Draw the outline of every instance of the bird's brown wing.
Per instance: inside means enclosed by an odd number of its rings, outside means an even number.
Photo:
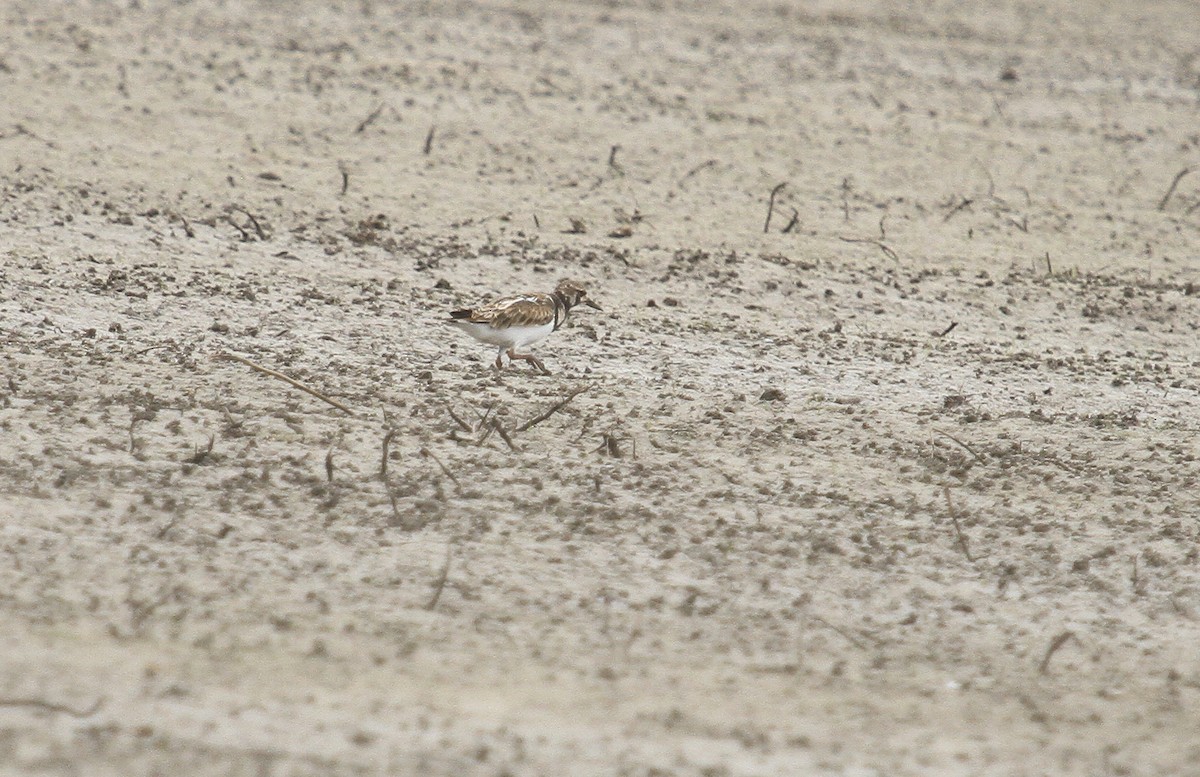
[[[503,328],[515,326],[537,326],[553,322],[555,306],[552,299],[548,294],[536,293],[502,298],[466,312],[467,316],[452,314],[455,318],[464,319],[474,323],[487,323],[496,328]]]

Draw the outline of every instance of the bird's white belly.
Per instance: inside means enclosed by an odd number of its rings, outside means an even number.
[[[533,343],[544,338],[554,330],[553,322],[534,326],[516,326],[499,329],[493,327],[489,324],[454,320],[453,324],[469,334],[477,340],[502,348],[519,348]]]

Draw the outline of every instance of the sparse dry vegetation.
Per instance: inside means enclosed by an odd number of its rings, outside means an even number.
[[[856,5],[846,9],[754,3],[731,6],[313,3],[47,5],[19,0],[0,9],[0,769],[22,774],[213,774],[636,775],[957,774],[1174,775],[1200,772],[1200,502],[1196,442],[1200,403],[1200,197],[1196,26],[1179,23],[1191,6]],[[491,352],[441,324],[446,309],[488,294],[540,287],[563,275],[584,278],[605,313],[584,312],[536,349],[555,375],[490,371]]]

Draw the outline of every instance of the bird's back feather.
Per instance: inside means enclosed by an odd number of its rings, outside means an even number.
[[[538,326],[555,322],[555,302],[549,294],[533,293],[512,296],[501,298],[472,309],[457,310],[450,313],[452,320],[464,320],[474,323],[489,324],[497,329],[518,326]]]

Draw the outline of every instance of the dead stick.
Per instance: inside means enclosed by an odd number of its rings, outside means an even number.
[[[950,491],[948,485],[944,489],[944,494],[949,514],[956,533],[957,541],[960,548],[969,562],[974,563],[975,561],[970,552],[967,540],[961,529],[956,512],[951,501]]]
[[[349,171],[343,167],[339,167],[342,182],[341,184],[340,195],[343,196],[347,193],[349,184]]]
[[[0,698],[0,707],[32,707],[52,712],[62,713],[77,718],[87,717],[98,711],[105,701],[105,697],[98,697],[90,707],[80,710],[71,707],[67,705],[56,703],[34,698]]]
[[[495,424],[482,424],[481,427],[484,430],[476,442],[476,446],[482,446],[490,437],[496,429]]]
[[[370,115],[367,116],[363,121],[359,123],[354,131],[356,134],[360,134],[372,123],[377,119],[382,112],[385,106],[385,103],[381,102]]]
[[[785,227],[783,228],[782,233],[786,234],[792,231],[797,226],[799,219],[799,210],[793,207],[793,214],[791,219]]]
[[[380,473],[380,477],[386,480],[389,455],[389,446],[396,432],[395,428],[390,428],[384,436],[382,443],[382,451]]]
[[[461,486],[458,480],[455,476],[435,454],[427,448],[422,448],[420,452],[422,456],[426,456],[433,459],[438,465],[446,476],[449,477],[456,486]]]
[[[859,649],[865,649],[868,647],[865,642],[857,638],[846,630],[832,623],[821,616],[809,613],[809,617],[834,631],[846,639]],[[878,646],[879,643],[877,639],[873,639]]]
[[[182,223],[185,233],[190,238],[195,238],[195,233],[186,217],[180,213],[174,214],[179,218]]]
[[[397,502],[396,497],[392,490],[391,485],[385,475],[382,480],[391,505],[393,520],[392,526],[404,526],[404,521],[400,514]]]
[[[215,435],[210,434],[208,440],[207,447],[202,449],[198,446],[195,448],[193,456],[188,459],[188,463],[197,465],[202,463],[213,450],[215,443]]]
[[[767,233],[769,230],[769,226],[772,218],[775,200],[779,192],[786,186],[786,182],[777,185],[770,191],[768,211],[764,225],[763,233]]]
[[[431,153],[436,127],[437,126],[432,124],[425,139],[423,150],[424,155],[428,155]]]
[[[454,412],[453,408],[447,408],[447,411],[451,417],[455,422],[463,431],[470,432],[474,431],[473,427],[472,427]]]
[[[969,452],[975,459],[981,463],[986,463],[986,460],[970,446],[956,437],[940,430],[934,429],[935,432],[951,440]]]
[[[337,408],[349,414],[354,414],[353,410],[344,404],[325,395],[284,374],[258,364],[250,360],[229,352],[225,351],[216,353],[217,358],[227,358],[243,364],[263,373],[284,381],[292,386]]]
[[[694,167],[686,173],[683,177],[678,180],[677,185],[682,186],[687,181],[701,171],[707,168],[714,167],[717,163],[715,159],[710,159]]]
[[[253,214],[247,210],[239,207],[233,209],[247,216],[255,230],[260,240],[266,241],[267,237],[263,229]]]
[[[1054,655],[1066,642],[1075,637],[1072,631],[1064,631],[1056,636],[1051,642],[1039,666],[1039,673],[1043,674],[1047,673],[1051,659]]]
[[[850,238],[839,236],[839,239],[848,243],[860,243],[873,245],[877,247],[887,256],[894,261],[899,261],[899,257],[895,251],[881,241],[867,238]]]
[[[577,396],[591,388],[593,384],[588,384],[572,392],[565,398],[545,412],[516,428],[515,431],[519,433],[526,431],[544,421],[563,408]]]
[[[503,427],[498,419],[493,419],[492,423],[496,431],[512,451],[519,451],[522,449],[514,443],[509,434]]]
[[[17,134],[28,136],[45,144],[50,148],[57,148],[56,144],[39,136],[26,128],[21,124],[17,124],[13,127]]]
[[[1169,187],[1157,206],[1157,210],[1164,211],[1168,203],[1181,179],[1193,171],[1191,167],[1185,167],[1176,174]]]
[[[944,337],[952,331],[958,326],[958,322],[952,321],[945,329],[936,335],[938,338]]]
[[[430,600],[426,603],[425,608],[428,611],[432,611],[436,606],[438,602],[446,584],[450,567],[452,555],[452,545],[447,545],[446,557]]]
[[[973,199],[969,198],[963,198],[961,202],[957,204],[954,208],[947,213],[943,220],[943,224],[947,222],[958,213],[965,208],[973,204]]]
[[[250,235],[242,226],[236,223],[231,216],[226,215],[225,220],[239,231],[242,242],[250,242]]]

